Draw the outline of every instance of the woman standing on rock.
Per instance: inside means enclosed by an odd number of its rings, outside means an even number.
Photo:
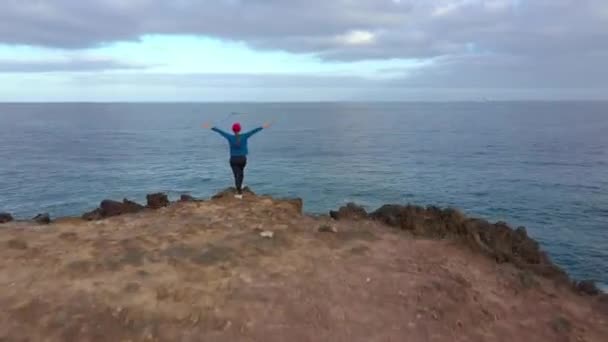
[[[213,130],[223,136],[228,141],[230,149],[230,165],[233,172],[237,193],[235,197],[242,200],[242,185],[244,177],[244,171],[247,162],[248,148],[248,139],[265,128],[269,128],[270,124],[266,123],[262,126],[245,133],[241,133],[242,126],[237,122],[232,125],[233,134],[228,133],[216,127],[212,127],[207,123],[203,125],[204,128]]]

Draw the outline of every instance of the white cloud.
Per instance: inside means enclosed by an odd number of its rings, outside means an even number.
[[[436,6],[432,12],[432,16],[439,17],[447,16],[452,14],[457,11],[471,1],[465,0],[461,0],[459,1],[450,1],[446,3]]]
[[[337,38],[342,43],[348,45],[364,45],[373,43],[375,39],[375,34],[371,32],[363,30],[353,30]]]

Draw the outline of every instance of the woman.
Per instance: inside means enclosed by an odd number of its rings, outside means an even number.
[[[241,133],[242,126],[237,122],[232,125],[233,134],[228,133],[216,127],[210,128],[224,137],[228,141],[230,149],[230,164],[234,176],[237,193],[235,197],[242,200],[242,186],[244,175],[244,171],[247,162],[248,148],[248,139],[255,134],[259,132],[264,128],[269,128],[270,124],[266,123],[262,126],[245,133]],[[209,129],[210,125],[206,123],[203,127]]]

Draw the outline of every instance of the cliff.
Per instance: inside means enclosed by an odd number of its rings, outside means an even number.
[[[247,192],[243,200],[235,200],[229,190],[203,201],[186,196],[172,204],[161,194],[150,195],[146,206],[129,201],[103,201],[98,208],[80,218],[63,218],[52,221],[44,215],[35,221],[10,221],[6,215],[0,230],[0,340],[12,341],[326,341],[606,341],[608,334],[608,299],[587,282],[573,283],[539,248],[522,227],[514,230],[505,224],[469,218],[455,210],[389,205],[370,213],[352,204],[321,218],[303,214],[301,201],[276,199]]]

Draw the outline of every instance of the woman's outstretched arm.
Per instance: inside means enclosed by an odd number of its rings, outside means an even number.
[[[209,123],[205,123],[201,126],[206,129],[210,129],[213,131],[218,133],[227,139],[230,137],[230,134],[214,126],[212,128],[211,125]]]
[[[231,135],[228,133],[216,127],[212,127],[211,130],[218,133],[224,137],[224,138],[228,139]]]
[[[269,123],[265,123],[260,127],[254,129],[250,131],[243,134],[244,136],[249,137],[250,137],[255,134],[259,132],[264,129],[269,128],[271,125]]]

